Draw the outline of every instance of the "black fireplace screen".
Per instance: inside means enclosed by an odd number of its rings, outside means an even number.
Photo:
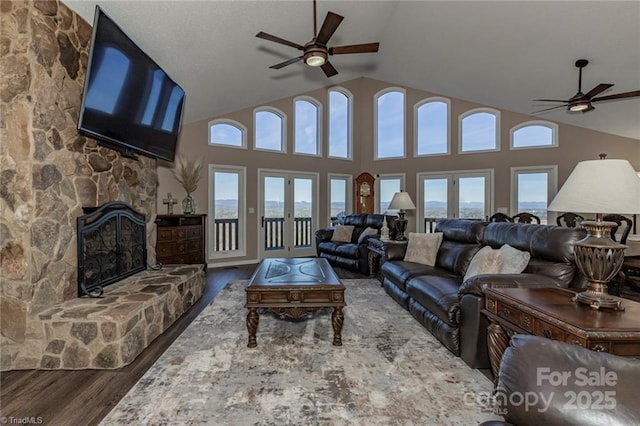
[[[147,260],[146,239],[146,224],[145,215],[136,211],[127,203],[115,201],[107,203],[97,208],[83,208],[85,214],[77,218],[78,248],[78,296],[101,297],[104,287],[146,269]]]

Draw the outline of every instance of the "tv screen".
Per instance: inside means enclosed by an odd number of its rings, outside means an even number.
[[[90,53],[78,126],[80,132],[96,139],[102,144],[131,156],[135,152],[173,162],[180,128],[185,94],[182,88],[177,84],[115,24],[100,8],[96,7]]]

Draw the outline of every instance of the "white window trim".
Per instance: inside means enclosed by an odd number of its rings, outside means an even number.
[[[557,193],[557,165],[542,165],[540,166],[533,166],[511,167],[510,198],[510,215],[514,215],[518,213],[517,208],[517,196],[518,192],[517,183],[517,177],[519,173],[548,173],[547,191],[548,195],[547,205],[549,205]],[[556,214],[548,210],[547,211],[547,224],[555,224],[555,218]]]
[[[541,120],[532,120],[519,124],[515,126],[510,129],[510,150],[516,150],[539,149],[554,148],[559,147],[559,128],[558,124],[552,122]],[[540,145],[535,146],[515,147],[514,144],[514,133],[519,130],[523,128],[530,126],[540,126],[550,128],[552,131],[552,145]]]
[[[383,161],[390,160],[405,159],[407,150],[406,143],[406,121],[407,117],[406,98],[407,100],[406,90],[400,87],[388,87],[374,94],[373,99],[373,138],[374,148],[373,146],[374,161]],[[378,128],[377,124],[378,120],[378,98],[390,92],[401,92],[403,95],[403,119],[402,121],[403,125],[403,155],[399,156],[378,158]]]
[[[346,193],[345,208],[345,212],[351,212],[353,204],[353,176],[347,174],[329,173],[327,179],[327,216],[330,224],[331,218],[331,180],[333,179],[346,181]]]
[[[253,125],[254,129],[253,136],[253,148],[255,151],[259,151],[275,153],[287,153],[287,118],[286,114],[282,111],[274,107],[268,106],[263,106],[254,109],[253,116]],[[281,139],[282,149],[280,150],[275,150],[263,148],[256,147],[256,134],[257,130],[256,121],[256,116],[258,112],[266,112],[264,111],[273,113],[277,115],[281,118],[282,128],[282,141]]]
[[[207,233],[208,249],[210,259],[220,259],[236,257],[246,257],[247,236],[246,199],[246,167],[217,164],[210,164],[208,172],[208,192],[209,196],[208,219],[210,232]],[[239,246],[238,250],[223,252],[215,252],[215,227],[214,223],[215,217],[215,202],[213,182],[214,182],[214,173],[219,171],[224,172],[239,173],[238,192],[238,242]]]
[[[480,107],[465,112],[459,115],[458,120],[458,154],[472,154],[494,152],[499,152],[501,149],[501,140],[500,136],[501,132],[501,120],[500,111],[492,108],[484,107]],[[491,114],[496,117],[496,127],[495,132],[496,144],[496,148],[492,149],[488,149],[468,151],[462,151],[462,140],[463,136],[462,129],[462,122],[464,118],[477,113],[484,113],[482,112]]]
[[[319,101],[312,97],[303,95],[295,97],[293,101],[293,153],[296,155],[315,157],[322,157],[323,148],[322,139],[322,128],[323,124],[322,119],[323,116],[322,105]],[[316,107],[316,150],[315,154],[296,152],[296,134],[295,130],[296,126],[296,101],[305,101],[310,103]]]
[[[414,129],[414,158],[444,156],[451,155],[451,103],[450,99],[442,97],[429,97],[415,104],[414,107],[413,117],[414,123],[413,125]],[[447,131],[446,152],[431,154],[418,154],[418,109],[424,105],[432,102],[442,102],[446,104],[447,108],[447,121],[446,125]]]
[[[352,93],[346,89],[340,86],[336,86],[328,89],[327,104],[327,158],[352,161],[353,159],[353,101],[354,97]],[[347,144],[347,157],[342,157],[330,155],[330,141],[329,141],[331,126],[330,113],[331,115],[329,96],[331,91],[339,92],[347,98],[348,103]]]
[[[241,123],[237,121],[230,119],[223,118],[221,119],[214,119],[208,123],[208,145],[218,147],[240,149],[247,149],[247,127]],[[222,144],[211,142],[211,130],[213,126],[218,124],[225,124],[230,125],[236,128],[241,131],[242,139],[242,145],[240,146]]]
[[[374,213],[378,214],[382,214],[384,213],[379,211],[380,203],[380,181],[386,179],[400,179],[400,191],[406,191],[406,173],[392,173],[388,174],[377,174],[374,184],[375,192],[374,200],[375,206]]]

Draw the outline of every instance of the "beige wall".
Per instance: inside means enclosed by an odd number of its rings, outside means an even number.
[[[190,157],[201,156],[205,164],[219,164],[247,167],[247,208],[257,209],[258,168],[320,172],[319,186],[320,198],[319,202],[320,224],[327,224],[327,173],[341,173],[356,176],[364,170],[372,174],[404,173],[406,177],[406,189],[416,201],[416,174],[422,172],[486,169],[494,169],[494,207],[510,207],[510,168],[520,166],[558,165],[558,187],[560,187],[578,161],[598,158],[599,153],[606,152],[609,158],[623,158],[629,160],[636,170],[640,170],[640,140],[625,138],[559,123],[559,147],[513,151],[509,150],[509,132],[512,127],[525,121],[545,119],[501,110],[501,152],[470,154],[457,154],[458,138],[458,116],[471,109],[486,106],[462,100],[451,98],[451,154],[446,156],[413,158],[413,105],[427,97],[441,95],[368,78],[359,78],[340,85],[354,94],[353,161],[326,159],[327,149],[327,88],[301,94],[311,96],[323,104],[322,132],[323,142],[323,158],[293,155],[293,97],[284,98],[265,104],[279,109],[287,115],[287,155],[253,150],[253,107],[221,116],[188,124],[183,127],[179,148],[180,153]],[[406,158],[402,160],[373,160],[373,95],[391,86],[404,88],[406,92]],[[208,146],[208,122],[216,118],[234,119],[246,126],[248,150]],[[180,200],[186,195],[167,167],[159,167],[158,212],[165,213],[166,209],[161,200],[169,191]],[[249,261],[258,259],[258,237],[256,233],[259,218],[256,214],[247,214],[247,257],[227,259],[219,262]],[[199,213],[207,213],[209,200],[206,172],[196,192]],[[409,229],[415,229],[414,215],[409,216]],[[217,263],[210,258],[208,263]]]

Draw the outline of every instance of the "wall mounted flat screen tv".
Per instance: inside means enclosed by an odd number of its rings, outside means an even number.
[[[96,7],[90,53],[78,126],[78,130],[83,134],[97,139],[99,143],[121,152],[126,155],[135,157],[136,152],[150,157],[173,161],[181,125],[185,94],[183,89],[168,76],[166,72],[138,47],[100,7]]]

